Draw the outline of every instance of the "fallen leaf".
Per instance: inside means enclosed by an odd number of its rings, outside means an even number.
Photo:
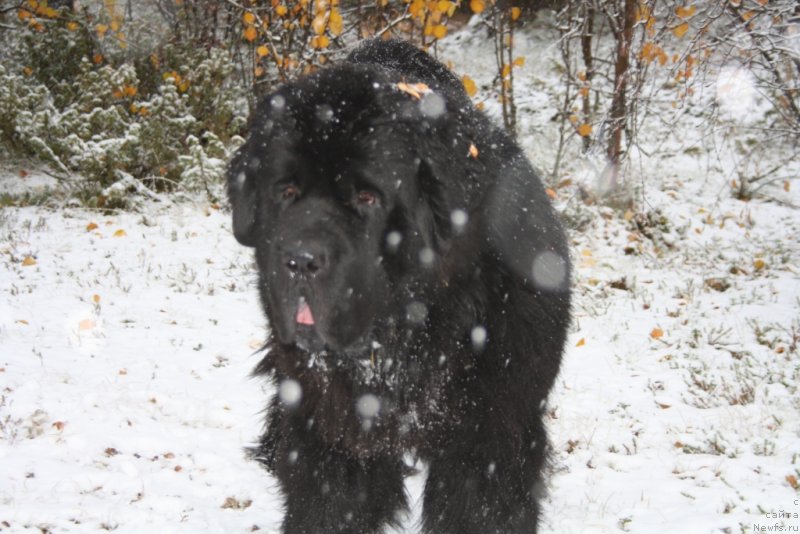
[[[92,297],[92,301],[96,304],[99,304],[101,298],[98,294],[94,294]]]
[[[761,270],[765,268],[766,264],[763,259],[757,258],[753,263],[754,268],[757,270]]]
[[[96,325],[95,321],[92,319],[87,318],[80,321],[78,325],[78,328],[80,331],[84,331],[93,329]]]
[[[31,256],[27,256],[23,259],[22,264],[24,266],[32,266],[37,264],[36,260]]]
[[[240,501],[233,497],[228,497],[222,506],[223,509],[246,509],[252,505],[252,500],[248,499],[249,500]]]
[[[580,347],[585,345],[585,338],[582,338],[576,343],[576,347]]]
[[[61,421],[57,421],[52,424],[52,427],[56,428],[59,431],[63,431],[64,427],[65,427],[66,423]]]
[[[786,480],[793,489],[796,490],[800,489],[800,485],[796,476],[791,474],[786,476]]]
[[[589,124],[584,123],[579,126],[578,131],[579,135],[582,137],[588,137],[592,132],[592,126]]]
[[[469,150],[468,152],[469,156],[473,158],[474,159],[478,159],[477,158],[479,154],[478,148],[476,147],[474,143],[470,143]]]
[[[659,328],[655,328],[651,331],[650,336],[651,338],[656,339],[663,337],[663,330]]]
[[[125,231],[123,229],[119,229],[114,232],[113,237],[124,237],[127,235]]]
[[[404,82],[398,82],[396,85],[398,89],[410,95],[417,100],[420,100],[423,94],[430,92],[430,88],[426,84],[422,83],[409,84]]]
[[[94,222],[90,222],[86,227],[86,231],[92,231],[98,228],[98,225]]]

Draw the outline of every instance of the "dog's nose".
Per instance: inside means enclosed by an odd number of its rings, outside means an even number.
[[[327,266],[327,254],[322,244],[299,242],[285,250],[284,254],[285,264],[289,272],[293,275],[315,276],[324,271]]]

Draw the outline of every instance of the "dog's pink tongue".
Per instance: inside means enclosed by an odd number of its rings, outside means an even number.
[[[304,325],[314,325],[315,323],[311,310],[307,303],[303,300],[301,300],[298,307],[296,315],[296,323]]]

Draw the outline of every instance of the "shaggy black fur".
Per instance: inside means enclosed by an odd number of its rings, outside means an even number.
[[[279,391],[270,405],[266,431],[255,454],[279,480],[286,497],[284,533],[373,533],[398,522],[406,509],[404,453],[411,453],[428,463],[429,473],[424,492],[423,532],[434,534],[535,533],[547,445],[543,420],[546,398],[557,374],[570,316],[569,263],[565,235],[539,179],[517,146],[473,107],[456,77],[430,56],[401,41],[367,41],[346,62],[288,84],[260,103],[249,138],[230,164],[229,185],[235,237],[255,249],[262,303],[272,328],[267,354],[255,372],[272,377]]]

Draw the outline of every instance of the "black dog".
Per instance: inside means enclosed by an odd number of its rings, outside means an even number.
[[[536,532],[547,443],[542,419],[547,396],[558,371],[570,316],[570,269],[565,235],[540,181],[518,147],[473,107],[457,78],[433,58],[403,42],[368,41],[350,55],[348,61],[286,85],[264,100],[255,115],[250,137],[234,157],[228,174],[234,233],[239,242],[255,248],[261,299],[272,330],[267,354],[255,372],[271,376],[279,390],[270,407],[266,431],[255,454],[279,480],[286,497],[284,533],[372,533],[399,522],[406,508],[404,453],[427,461],[429,471],[424,493],[423,532],[438,534],[532,533]]]

